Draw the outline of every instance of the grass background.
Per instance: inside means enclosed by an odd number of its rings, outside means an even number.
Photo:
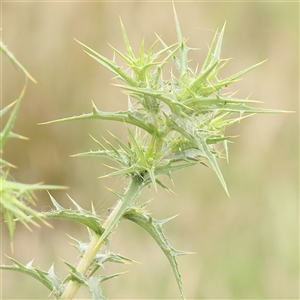
[[[246,120],[230,129],[230,133],[240,136],[229,147],[230,164],[220,163],[231,197],[227,197],[213,171],[200,166],[174,173],[176,197],[161,190],[157,193],[151,189],[142,194],[143,200],[153,199],[150,205],[154,218],[165,218],[181,213],[176,219],[166,225],[166,233],[174,247],[181,250],[196,251],[193,255],[178,257],[187,297],[191,299],[299,299],[299,93],[299,2],[202,2],[176,2],[176,7],[184,37],[189,38],[188,45],[200,49],[191,54],[191,65],[202,64],[215,31],[227,21],[222,54],[222,58],[233,57],[222,73],[224,77],[267,58],[267,62],[247,75],[240,81],[231,86],[231,90],[239,90],[237,97],[246,97],[251,94],[251,98],[264,101],[262,107],[297,111],[293,115],[259,115]],[[127,136],[122,124],[102,121],[87,121],[38,126],[38,123],[91,111],[91,99],[103,112],[127,109],[126,97],[110,84],[112,75],[84,53],[75,38],[111,59],[113,53],[107,42],[120,50],[124,50],[119,20],[120,15],[127,30],[133,49],[137,49],[143,37],[147,48],[156,40],[154,31],[169,44],[176,42],[176,35],[171,2],[129,2],[125,1],[111,2],[2,2],[2,37],[4,42],[39,83],[29,84],[14,131],[30,138],[30,141],[10,140],[2,157],[17,166],[11,173],[17,181],[28,183],[42,182],[70,186],[69,195],[87,210],[92,200],[101,218],[108,214],[107,209],[117,200],[104,186],[122,190],[125,184],[121,179],[96,179],[108,171],[101,159],[72,158],[68,155],[96,148],[88,133],[101,140],[101,135],[109,139],[108,129],[123,140]],[[179,293],[167,259],[149,236],[131,223],[125,221],[120,224],[111,240],[110,246],[113,251],[127,256],[141,263],[128,266],[106,265],[106,274],[131,270],[126,274],[103,284],[104,294],[111,299],[179,299]],[[29,232],[21,226],[17,227],[14,254],[10,252],[7,228],[1,222],[1,263],[7,263],[6,253],[26,264],[35,257],[35,265],[47,270],[54,261],[58,274],[63,278],[67,273],[61,259],[75,264],[78,255],[66,233],[78,239],[88,240],[85,228],[65,221],[51,221],[55,230],[44,227]],[[1,295],[3,299],[46,299],[49,293],[42,285],[24,275],[6,271],[1,273]],[[2,107],[16,99],[23,85],[23,77],[4,56],[2,62]],[[51,206],[47,193],[39,193],[38,208],[46,210]],[[63,190],[52,193],[61,205],[70,207],[70,203]],[[83,288],[77,298],[89,298]]]

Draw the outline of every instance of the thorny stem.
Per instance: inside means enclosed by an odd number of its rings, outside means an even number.
[[[142,179],[138,176],[134,176],[131,181],[125,193],[117,203],[108,217],[102,226],[105,230],[101,236],[95,233],[94,232],[93,237],[89,245],[78,264],[76,269],[84,276],[93,262],[93,260],[101,247],[106,238],[107,238],[117,225],[121,219],[125,211],[130,207],[133,202],[137,197],[144,185]],[[66,288],[61,297],[61,299],[73,299],[81,286],[80,282],[71,280],[68,284]]]
[[[100,236],[94,233],[93,237],[87,249],[78,264],[77,269],[80,273],[85,274],[97,253],[101,245],[100,244],[99,248],[95,247],[98,243]],[[73,299],[75,296],[81,285],[79,282],[75,281],[69,281],[69,282],[66,288],[61,297],[61,299]]]

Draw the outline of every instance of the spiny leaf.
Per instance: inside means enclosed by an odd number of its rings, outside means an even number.
[[[216,160],[216,156],[212,153],[208,147],[207,142],[201,139],[200,138],[199,145],[203,146],[201,150],[203,150],[204,154],[210,163],[211,166],[215,172],[221,183],[228,196],[229,196],[229,194],[226,183],[220,169]]]
[[[101,236],[105,229],[102,226],[101,221],[100,223],[99,217],[91,212],[83,209],[72,199],[68,196],[69,198],[76,207],[77,208],[76,210],[63,208],[63,207],[59,205],[55,199],[49,194],[51,200],[56,209],[48,212],[44,212],[43,215],[48,218],[54,218],[65,219],[77,222],[82,224],[86,226],[95,232],[97,234]]]
[[[166,53],[167,51],[169,59],[172,55],[171,55],[173,52],[173,56],[177,50],[178,52],[179,47],[178,43],[174,43],[173,45],[167,46],[155,53],[151,56],[151,60],[149,61],[153,62],[157,59],[162,55]],[[171,49],[175,47],[177,44],[176,50],[171,51]],[[158,38],[158,39],[155,43],[156,45],[157,41],[161,38]],[[164,61],[166,62],[167,60],[165,59]]]
[[[195,148],[200,150],[204,158],[205,156],[216,173],[223,187],[229,196],[226,184],[218,165],[216,159],[215,155],[211,152],[207,145],[205,137],[198,135],[194,132],[190,132],[189,129],[182,126],[176,122],[172,120],[170,120],[169,126],[174,130],[178,131],[180,133],[184,136],[185,136],[187,140],[191,142],[194,147]]]
[[[223,107],[219,106],[206,106],[202,108],[202,112],[218,112],[222,111],[227,112],[239,113],[242,115],[245,113],[251,114],[268,113],[272,114],[277,113],[293,113],[290,111],[279,110],[273,109],[268,109],[252,107],[246,105],[242,103],[240,105],[239,103],[235,104],[231,103],[227,103],[226,105],[223,105]]]
[[[115,85],[123,89],[130,91],[131,95],[135,95],[135,94],[139,95],[155,97],[168,105],[172,111],[173,112],[178,114],[179,115],[182,110],[186,111],[187,110],[191,112],[192,111],[194,110],[189,107],[188,107],[183,103],[178,101],[176,97],[174,95],[170,94],[166,94],[164,91],[160,90],[154,90],[147,88],[140,88],[128,86],[120,85]]]
[[[14,233],[15,229],[15,225],[17,221],[21,222],[22,224],[30,230],[29,224],[40,227],[36,221],[34,220],[38,220],[46,225],[52,227],[45,219],[43,214],[31,208],[28,204],[35,204],[34,191],[39,190],[62,189],[66,187],[50,185],[32,184],[26,184],[8,180],[8,174],[6,171],[0,178],[0,195],[1,199],[0,206],[0,211],[2,211],[10,233],[11,241],[13,241]]]
[[[182,298],[185,299],[184,291],[180,273],[179,271],[178,264],[176,260],[176,256],[190,254],[189,252],[175,250],[169,243],[163,231],[162,226],[167,222],[174,218],[174,217],[163,220],[156,220],[148,214],[141,212],[135,208],[130,208],[124,213],[123,218],[130,220],[137,224],[147,231],[154,239],[158,245],[164,253],[168,259],[170,263],[178,285]]]
[[[121,19],[120,17],[120,21],[122,30],[123,37],[127,51],[128,56],[133,60],[136,60],[128,39],[126,31]]]
[[[101,286],[100,288],[100,284],[103,280],[103,276],[98,276],[96,277],[92,277],[87,279],[86,281],[86,285],[88,289],[92,296],[92,299],[95,300],[107,300],[107,298],[103,296]]]
[[[75,39],[76,41],[84,47],[86,53],[98,62],[104,66],[117,76],[117,78],[119,78],[128,83],[128,84],[135,85],[137,84],[135,80],[118,66],[116,63],[103,56],[84,44]]]
[[[94,258],[86,274],[87,277],[91,277],[100,267],[104,269],[104,264],[105,262],[109,262],[124,263],[124,264],[129,263],[134,261],[130,259],[121,255],[113,253],[109,251],[104,253],[100,253],[101,249],[100,249]],[[79,252],[80,253],[80,257],[82,257],[88,248],[92,239],[92,236],[90,236],[90,241],[88,242],[83,242],[72,237],[68,235],[72,240],[76,242],[76,244],[72,244]]]
[[[17,65],[28,78],[35,83],[37,83],[37,82],[23,66],[15,57],[13,53],[10,51],[8,49],[3,43],[0,39],[0,48],[3,53],[16,65]]]
[[[126,272],[121,272],[123,273],[116,273],[111,275],[105,276],[101,275],[99,276],[94,276],[87,279],[86,280],[86,285],[88,289],[92,296],[92,299],[95,300],[104,300],[108,299],[106,298],[102,295],[102,291],[100,287],[100,283],[105,281],[119,276],[125,273]]]
[[[55,274],[53,264],[48,271],[49,272],[43,271],[41,270],[32,266],[33,261],[29,262],[26,266],[16,260],[12,258],[8,257],[13,263],[14,264],[9,266],[5,265],[0,265],[0,269],[17,271],[30,276],[41,282],[42,284],[48,288],[56,299],[60,299],[61,294],[64,288],[64,286],[62,282]]]
[[[122,168],[124,169],[119,169],[115,171],[102,176],[100,178],[112,177],[116,176],[123,175],[127,176],[131,174],[138,174],[139,172],[139,171],[136,166],[133,165],[133,166]]]
[[[263,61],[234,74],[224,79],[212,84],[207,86],[208,87],[202,87],[200,92],[203,96],[207,96],[213,93],[221,88],[225,86],[233,83],[236,81],[243,75],[260,65],[264,63],[267,60],[265,60]]]
[[[69,275],[64,281],[64,283],[68,282],[69,281],[75,281],[82,285],[85,285],[86,283],[86,279],[84,275],[80,272],[78,271],[76,267],[69,263],[65,261],[62,261],[70,268]]]
[[[220,33],[219,32],[218,37],[216,45],[214,49],[213,55],[212,56],[211,63],[215,63],[214,62],[219,60],[220,59],[222,43],[225,29],[226,23],[227,22],[225,22]]]
[[[1,166],[5,166],[13,168],[18,168],[16,166],[6,161],[1,158],[0,159],[0,164]]]
[[[175,66],[176,70],[178,70],[179,74],[180,72],[180,63],[179,59],[175,56],[172,56],[172,60]],[[156,35],[158,39],[161,43],[164,48],[164,50],[167,50],[169,54],[170,53],[171,53],[169,49],[168,48],[168,47],[160,37],[156,34]]]
[[[205,70],[198,75],[190,84],[188,88],[192,91],[196,91],[200,89],[201,88],[201,84],[207,80],[208,75],[212,72],[219,62],[217,61],[211,65]],[[184,97],[184,96],[180,94],[180,98]],[[202,91],[200,91],[199,93],[201,96],[202,92]]]
[[[46,122],[42,123],[39,123],[39,125],[49,124],[62,122],[82,120],[98,119],[105,120],[111,120],[134,125],[143,129],[151,134],[157,131],[154,125],[150,123],[145,120],[145,116],[141,113],[137,111],[133,112],[129,111],[107,112],[101,112],[93,103],[93,112],[91,113],[83,114],[79,116],[74,116]]]
[[[0,151],[2,151],[5,143],[10,136],[12,130],[20,107],[21,102],[24,96],[26,89],[26,85],[25,85],[22,90],[18,98],[13,104],[15,104],[15,105],[11,114],[8,120],[1,133],[0,140]]]
[[[124,264],[128,264],[136,261],[126,257],[119,254],[117,254],[113,253],[109,251],[105,253],[98,253],[92,263],[89,271],[88,274],[89,277],[93,275],[100,267],[104,269],[104,263],[107,262],[117,263]]]
[[[186,77],[187,76],[189,71],[188,63],[188,59],[187,54],[189,49],[190,50],[186,45],[185,41],[182,35],[178,19],[174,4],[173,2],[173,12],[174,16],[175,24],[177,35],[178,42],[180,47],[179,52],[180,60],[179,58],[179,62],[180,68],[179,66],[180,77],[180,81],[184,83],[187,80]],[[174,55],[171,56],[174,57]]]
[[[104,300],[108,299],[103,296],[101,286],[100,288],[100,283],[107,280],[114,278],[123,274],[125,273],[118,273],[106,276],[102,275],[94,276],[85,276],[78,271],[76,267],[69,263],[65,261],[63,262],[70,268],[69,275],[65,280],[64,283],[66,283],[69,281],[75,281],[79,283],[81,285],[86,286],[86,287],[91,294],[93,300]]]
[[[247,99],[241,99],[229,97],[220,96],[218,95],[205,97],[198,95],[193,95],[193,97],[188,99],[184,101],[185,105],[189,106],[194,108],[196,112],[200,111],[202,106],[203,107],[214,106],[220,108],[221,110],[222,106],[220,105],[224,105],[223,106],[228,103],[232,104],[253,103],[260,103],[260,101]]]
[[[210,65],[220,58],[219,55],[223,37],[223,32],[222,35],[217,31],[209,48],[209,49],[208,53],[204,62],[201,70],[200,73],[207,69]],[[225,25],[225,24],[224,24],[223,29],[224,31]],[[218,47],[215,45],[218,44]]]
[[[8,105],[0,110],[0,117],[1,117],[13,106],[17,103],[17,100],[13,102]]]

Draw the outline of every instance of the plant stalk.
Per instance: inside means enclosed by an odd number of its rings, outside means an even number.
[[[131,181],[124,195],[119,198],[121,198],[116,205],[102,226],[105,230],[101,236],[95,233],[94,233],[91,241],[89,245],[78,264],[76,269],[84,276],[88,270],[92,263],[96,255],[101,247],[103,243],[117,225],[121,219],[124,213],[131,205],[136,198],[143,187],[143,183],[142,179],[138,176],[134,176]],[[66,288],[61,297],[61,299],[73,299],[81,286],[81,282],[70,280]]]

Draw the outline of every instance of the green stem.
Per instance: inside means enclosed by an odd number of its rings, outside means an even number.
[[[77,266],[77,270],[83,274],[85,274],[85,273],[92,262],[97,253],[99,249],[96,246],[100,237],[100,236],[94,233],[93,237],[88,247]],[[75,281],[69,281],[69,282],[66,288],[61,297],[61,299],[73,299],[78,291],[81,285],[79,282]]]
[[[93,237],[88,247],[82,257],[77,266],[77,271],[84,275],[85,275],[90,266],[103,243],[117,225],[123,216],[124,212],[128,209],[136,198],[143,187],[143,181],[137,176],[132,178],[130,183],[124,195],[121,195],[120,199],[102,226],[106,229],[101,236],[94,233]],[[67,286],[60,299],[73,299],[78,291],[81,285],[78,281],[69,281]]]

